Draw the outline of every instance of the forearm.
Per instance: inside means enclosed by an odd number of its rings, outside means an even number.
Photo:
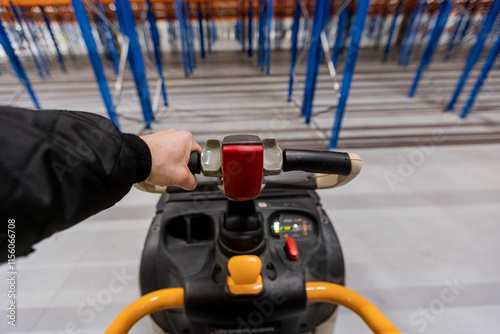
[[[94,114],[69,111],[36,111],[5,107],[0,107],[0,150],[1,154],[0,167],[0,213],[2,225],[6,226],[8,219],[16,219],[16,249],[18,255],[24,255],[30,252],[33,244],[59,231],[67,228],[92,215],[113,205],[128,193],[133,183],[144,180],[149,174],[151,167],[151,158],[148,147],[141,139],[132,135],[123,135],[109,120]],[[2,235],[0,239],[2,257],[0,261],[5,261],[5,239]]]

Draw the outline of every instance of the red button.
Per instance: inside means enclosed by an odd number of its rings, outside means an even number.
[[[287,255],[290,261],[296,261],[298,260],[299,252],[295,241],[292,237],[288,237],[286,240],[286,244],[285,249]]]
[[[224,193],[228,198],[239,201],[244,201],[252,199],[258,196],[261,192],[263,175],[263,163],[264,159],[263,146],[255,145],[227,145],[223,147],[223,157],[222,161],[223,165],[222,169],[223,175]]]

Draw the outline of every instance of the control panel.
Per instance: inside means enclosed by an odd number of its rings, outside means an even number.
[[[202,194],[210,205],[199,208],[199,192],[163,195],[158,205],[158,211],[145,244],[141,265],[140,280],[142,294],[169,287],[178,287],[185,281],[185,310],[164,310],[152,314],[153,321],[165,332],[174,334],[191,333],[235,333],[243,331],[280,334],[299,333],[309,333],[332,316],[337,306],[324,303],[308,304],[305,289],[297,289],[297,284],[320,281],[344,284],[344,266],[341,249],[332,224],[321,223],[324,213],[315,192],[303,190],[285,192],[264,190],[255,204],[255,214],[243,202],[230,203],[225,196],[217,192]],[[235,256],[226,254],[247,246],[251,251],[242,254],[260,258],[261,263],[260,274],[263,288],[256,294],[250,294],[246,290],[241,297],[228,284],[239,285],[243,284],[230,269],[229,260]],[[284,301],[273,305],[273,313],[265,316],[258,326],[242,327],[233,320],[240,318],[249,324],[255,311],[255,305],[264,305],[275,296],[277,290]],[[238,231],[240,218],[252,219],[259,217],[257,229],[244,232]],[[262,242],[252,243],[262,237]],[[245,221],[247,225],[255,222]],[[233,281],[228,282],[228,275]]]
[[[290,212],[284,212],[272,216],[269,224],[271,231],[271,235],[278,239],[282,239],[293,238],[297,240],[308,239],[314,236],[316,232],[314,224],[312,219],[305,215],[300,213]]]

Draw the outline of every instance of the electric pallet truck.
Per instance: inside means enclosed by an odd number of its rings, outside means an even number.
[[[323,151],[281,150],[273,138],[264,139],[251,135],[232,135],[220,140],[208,140],[201,154],[197,151],[191,154],[188,165],[192,173],[199,174],[197,188],[190,193],[175,187],[159,187],[142,183],[135,186],[145,191],[164,193],[158,202],[156,215],[150,227],[143,251],[140,272],[140,286],[143,296],[124,310],[107,330],[106,334],[125,334],[141,318],[151,313],[154,333],[196,334],[311,333],[320,334],[333,332],[339,304],[347,307],[357,313],[375,333],[400,333],[379,310],[359,294],[345,288],[345,270],[341,248],[335,231],[314,190],[341,186],[355,178],[361,169],[361,160],[357,154]]]

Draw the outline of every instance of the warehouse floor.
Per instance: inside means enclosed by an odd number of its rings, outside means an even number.
[[[404,70],[393,60],[384,65],[367,50],[362,51],[356,71],[339,144],[342,149],[357,153],[364,159],[363,171],[357,179],[345,187],[319,192],[323,203],[338,233],[346,260],[347,286],[371,299],[404,333],[496,333],[500,325],[500,243],[500,210],[500,179],[497,174],[500,163],[500,71],[493,70],[473,113],[464,123],[457,121],[456,115],[441,112],[459,76],[464,61],[456,59],[446,63],[435,61],[421,82],[417,97],[409,100],[406,95],[414,73],[415,63]],[[91,218],[38,244],[35,254],[18,261],[18,326],[13,330],[4,321],[0,322],[0,333],[102,333],[119,311],[139,296],[137,278],[141,249],[159,196],[133,190],[114,207]],[[178,56],[165,60],[168,71],[167,84],[171,107],[160,110],[154,131],[170,127],[191,131],[202,145],[209,138],[221,138],[227,134],[244,132],[276,137],[283,147],[326,148],[333,115],[334,96],[324,67],[318,84],[314,122],[309,126],[304,125],[297,108],[285,102],[288,79],[288,53],[273,53],[272,76],[261,76],[253,60],[240,53],[212,53],[207,60],[198,60],[199,65],[191,79],[184,79]],[[43,107],[77,109],[105,114],[88,61],[83,58],[71,64],[69,75],[55,73],[45,82],[33,80]],[[131,81],[127,76],[120,111],[123,130],[138,133],[142,131],[141,116]],[[338,320],[336,333],[371,333],[352,312],[342,309]],[[0,84],[0,103],[6,103],[16,87],[14,80],[7,77]],[[148,321],[143,319],[131,333],[147,333]],[[122,288],[110,294],[108,286],[118,279]],[[23,95],[16,105],[31,107],[29,100]],[[7,291],[5,281],[0,281],[0,291]],[[300,103],[301,91],[297,89],[294,93]],[[301,66],[298,77],[303,78],[305,68]]]

